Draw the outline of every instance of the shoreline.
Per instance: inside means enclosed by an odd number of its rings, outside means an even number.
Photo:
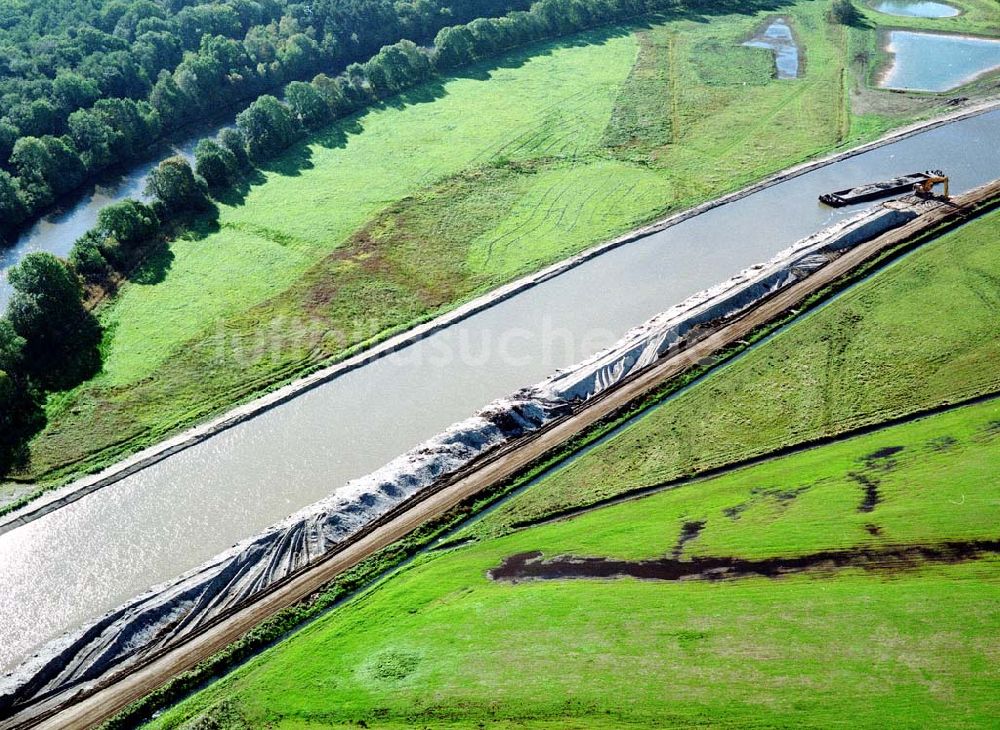
[[[992,98],[942,116],[905,126],[866,144],[837,152],[783,170],[742,189],[669,216],[599,244],[532,274],[509,283],[406,331],[392,335],[378,344],[316,371],[205,422],[191,427],[170,438],[140,451],[100,471],[65,485],[41,491],[38,496],[0,518],[0,535],[6,533],[142,470],[180,451],[203,442],[215,435],[272,409],[310,390],[412,344],[612,250],[668,228],[713,209],[742,199],[760,191],[820,168],[945,125],[1000,109],[1000,99]]]

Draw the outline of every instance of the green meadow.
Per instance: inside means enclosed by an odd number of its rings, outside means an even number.
[[[863,113],[853,113],[843,75],[850,64],[850,34],[826,22],[824,1],[804,0],[782,6],[805,50],[804,77],[793,81],[775,81],[768,52],[738,47],[768,15],[765,11],[704,17],[658,18],[529,48],[434,82],[335,126],[292,149],[257,177],[222,198],[216,218],[202,220],[153,259],[99,314],[106,328],[103,372],[75,390],[49,398],[47,426],[31,444],[31,465],[17,478],[52,483],[107,464],[124,455],[511,280],[659,216],[723,194],[797,162],[877,136],[893,126],[940,111],[944,100],[917,99],[886,111],[868,103]]]
[[[375,728],[858,727],[973,728],[989,726],[999,709],[996,646],[1000,635],[997,472],[1000,467],[1000,400],[997,393],[1000,212],[974,220],[888,265],[643,416],[608,440],[556,469],[310,624],[154,719],[152,728]],[[487,574],[513,556],[531,553],[548,562],[593,559],[692,566],[705,559],[728,561],[736,572],[718,576],[696,568],[683,578],[561,577],[494,580]],[[655,488],[645,496],[587,509],[593,501],[643,486]],[[739,467],[739,459],[795,444],[800,450]],[[739,573],[741,561],[777,561],[770,571]],[[578,508],[569,516],[517,527],[568,506]],[[802,444],[821,435],[831,440],[809,449]],[[836,435],[861,425],[869,430],[855,436]],[[700,478],[696,472],[714,466],[720,473]],[[937,405],[934,415],[906,416]],[[967,547],[964,559],[948,551]]]

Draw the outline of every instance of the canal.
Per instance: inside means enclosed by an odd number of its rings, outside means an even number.
[[[611,251],[421,341],[345,375],[73,503],[0,536],[0,667],[10,668],[41,643],[98,616],[159,582],[169,580],[296,510],[375,469],[491,401],[575,361],[616,340],[626,329],[748,266],[767,259],[791,243],[853,211],[834,211],[817,203],[818,193],[930,168],[942,168],[951,178],[953,192],[961,192],[1000,176],[1000,114],[999,110],[940,127],[793,178]]]

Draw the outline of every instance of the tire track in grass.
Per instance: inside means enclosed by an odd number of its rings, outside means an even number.
[[[615,194],[621,189],[624,183],[620,182],[610,190],[605,190],[599,180],[589,195],[581,199],[574,215],[572,224],[567,228],[567,232],[574,230],[584,217],[585,213],[589,210],[588,222],[593,223],[599,209],[607,210],[610,206],[606,204],[613,199],[625,200],[637,186],[635,182],[615,198]],[[557,226],[561,224],[566,210],[556,223]],[[595,204],[588,208],[587,206],[593,199]],[[594,200],[595,196],[603,192],[605,193]]]
[[[489,146],[474,157],[473,162],[481,161],[485,158],[513,155],[527,148],[543,128],[552,124],[552,134],[558,134],[560,130],[565,130],[563,137],[571,139],[577,138],[578,125],[573,122],[572,118],[581,116],[581,110],[588,106],[599,93],[594,89],[584,89],[562,98],[539,110],[539,119],[523,128],[522,132],[497,147]],[[553,125],[556,115],[552,112],[559,112],[557,122]]]
[[[581,213],[583,207],[603,190],[600,186],[596,186],[592,191],[581,203]],[[621,187],[623,183],[619,182],[609,190],[605,190],[605,195],[599,200],[605,200],[617,190]],[[567,233],[575,230],[582,220],[582,216],[578,216],[567,230]],[[594,211],[597,209],[592,206],[590,216],[587,223],[593,223],[594,219]]]
[[[585,96],[585,100],[590,98],[594,92],[590,89],[584,89],[556,100],[551,103],[539,109],[536,121],[520,127],[523,131],[504,142],[498,147],[492,144],[486,147],[472,159],[473,163],[480,162],[485,158],[501,156],[511,145],[518,144],[523,140],[537,134],[538,130],[546,124],[548,120],[547,115],[559,108],[567,108],[581,96]],[[570,108],[577,111],[585,104],[579,103]]]
[[[773,108],[771,112],[764,116],[759,118],[755,124],[745,127],[743,135],[733,135],[729,143],[711,152],[693,148],[697,152],[717,161],[722,159],[735,149],[743,146],[752,138],[756,137],[760,129],[772,127],[774,120],[782,114],[786,108],[815,87],[816,82],[801,82],[801,85],[796,85],[789,94]]]
[[[625,200],[631,195],[638,185],[638,183],[633,183],[626,188],[622,189],[626,183],[621,183],[606,196],[601,200],[604,204],[604,210],[614,210]],[[596,225],[598,210],[595,206],[591,211],[589,222],[593,225]]]
[[[548,206],[535,223],[510,240],[504,243],[504,248],[508,249],[529,235],[535,233],[545,225],[547,221],[550,221],[555,207],[571,188],[573,183],[564,181],[559,193],[550,201]],[[540,207],[534,210],[538,211]]]
[[[547,119],[533,132],[524,136],[517,145],[508,150],[509,156],[542,157],[548,150],[567,136],[563,134],[559,124],[552,124],[552,119]]]
[[[552,183],[546,188],[541,197],[536,202],[534,206],[522,219],[514,228],[507,231],[487,243],[487,247],[486,263],[490,262],[496,247],[502,244],[507,247],[513,242],[519,239],[522,236],[516,234],[517,231],[529,226],[546,200],[558,187],[556,183]],[[505,242],[504,239],[512,235],[515,237],[509,242]],[[556,195],[556,199],[565,192],[564,190]],[[516,215],[516,211],[511,214]]]
[[[670,33],[668,40],[667,61],[668,94],[671,108],[670,137],[671,144],[677,144],[680,139],[680,127],[679,96],[676,57],[677,33]]]

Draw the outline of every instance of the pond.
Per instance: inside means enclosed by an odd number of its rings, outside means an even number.
[[[885,0],[873,6],[877,11],[886,14],[898,16],[924,18],[941,18],[958,16],[961,10],[948,4],[926,0],[920,0],[912,2],[905,0]]]
[[[777,71],[777,79],[792,79],[797,77],[799,73],[799,50],[790,27],[784,18],[775,18],[765,29],[743,44],[748,47],[770,49],[774,54]]]
[[[968,83],[980,76],[1000,68],[1000,39],[937,33],[906,31],[890,31],[885,49],[892,55],[891,64],[878,83],[880,87],[890,89],[938,92],[948,91]]]

